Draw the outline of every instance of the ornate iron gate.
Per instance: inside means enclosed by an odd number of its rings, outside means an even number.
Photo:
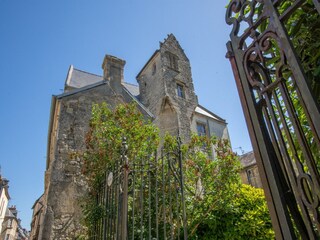
[[[292,17],[299,11],[307,10],[319,20],[320,4],[319,0],[232,0],[227,8],[226,22],[233,27],[230,35],[231,41],[227,43],[228,51],[227,55],[231,63],[250,135],[268,203],[271,216],[277,239],[320,239],[320,215],[319,211],[320,193],[320,136],[319,79],[308,79],[303,64],[306,59],[301,59],[295,50],[296,48],[286,26],[287,23],[296,24],[305,24],[301,21],[293,22]],[[320,51],[319,47],[313,51],[315,55]],[[319,24],[315,30],[319,31]]]
[[[97,222],[90,238],[95,240],[106,239],[118,239],[122,240],[133,239],[187,239],[187,223],[186,219],[184,195],[182,167],[182,157],[180,148],[181,144],[180,139],[177,149],[169,152],[161,151],[161,157],[157,159],[157,154],[137,159],[128,159],[126,155],[127,146],[124,140],[121,160],[107,170],[104,184],[98,194],[96,200],[98,205],[104,205],[105,213],[104,217],[98,222]]]

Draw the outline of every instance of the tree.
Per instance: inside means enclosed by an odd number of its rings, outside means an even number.
[[[241,184],[239,175],[240,163],[237,155],[232,152],[228,140],[203,137],[193,135],[190,143],[183,145],[183,152],[185,160],[184,171],[186,194],[186,200],[189,234],[189,239],[274,239],[274,235],[269,214],[264,196],[263,190]],[[214,146],[214,160],[212,156],[212,145]]]
[[[241,239],[274,239],[274,235],[268,210],[266,204],[263,190],[252,187],[244,184],[240,184],[240,188],[235,191],[235,194],[228,204],[228,205],[223,208],[219,207],[213,209],[209,216],[205,219],[202,222],[199,226],[196,233],[197,239]]]
[[[84,223],[88,231],[85,236],[101,235],[104,231],[99,227],[106,217],[106,205],[97,200],[105,185],[108,172],[114,172],[121,158],[122,138],[126,137],[128,145],[126,153],[131,165],[142,169],[136,169],[137,175],[133,181],[137,197],[128,196],[128,223],[134,234],[143,238],[148,238],[148,225],[153,224],[157,220],[160,230],[164,230],[175,236],[183,234],[181,220],[181,204],[171,204],[169,193],[178,194],[179,185],[175,181],[174,175],[163,181],[163,161],[158,161],[153,153],[159,151],[159,134],[157,128],[149,121],[145,120],[134,104],[124,105],[118,105],[113,111],[105,104],[93,106],[90,128],[86,140],[87,149],[83,155],[84,161],[84,173],[87,179],[89,193],[83,201]],[[236,239],[240,236],[253,239],[272,238],[273,234],[268,213],[262,191],[241,185],[239,175],[240,164],[237,156],[233,153],[227,140],[221,140],[193,135],[190,142],[181,146],[176,138],[167,134],[163,142],[163,151],[171,153],[180,148],[183,160],[183,175],[189,239]],[[152,170],[145,164],[141,164],[140,160],[148,157]],[[134,208],[142,212],[138,217],[130,217]],[[149,211],[143,211],[142,205],[152,207]],[[170,176],[171,166],[165,165],[165,169]],[[172,208],[170,212],[166,210],[170,204]],[[165,194],[156,200],[158,194]],[[213,144],[215,153],[211,154]],[[170,220],[172,224],[164,224]],[[129,224],[137,224],[134,228]],[[149,228],[153,234],[154,228]],[[159,210],[159,214],[154,213]],[[238,220],[238,224],[233,224]]]
[[[83,173],[86,176],[88,188],[88,194],[83,200],[84,224],[88,231],[86,234],[90,236],[94,230],[98,222],[105,217],[105,206],[101,203],[97,203],[97,196],[105,183],[106,175],[109,170],[114,170],[116,166],[121,158],[121,151],[123,138],[125,137],[128,144],[127,156],[132,161],[152,154],[157,148],[159,141],[158,129],[147,119],[140,113],[135,104],[120,104],[113,110],[104,103],[100,105],[94,104],[92,110],[92,115],[90,123],[90,129],[86,137],[86,151],[81,155],[84,160]]]

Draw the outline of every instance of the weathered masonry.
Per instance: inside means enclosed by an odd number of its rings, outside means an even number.
[[[226,121],[199,104],[194,89],[191,71],[190,62],[175,37],[171,33],[149,59],[137,76],[138,86],[126,83],[123,76],[125,61],[113,56],[106,55],[102,65],[103,71],[103,76],[93,74],[70,67],[65,84],[64,93],[52,97],[51,111],[48,136],[47,157],[44,194],[35,205],[35,209],[42,209],[34,216],[38,218],[32,233],[38,239],[74,239],[81,230],[80,221],[81,217],[81,208],[78,200],[86,191],[86,183],[81,171],[81,159],[72,157],[72,153],[76,152],[84,148],[84,138],[89,126],[89,122],[91,115],[91,108],[93,103],[107,102],[109,106],[114,107],[118,104],[123,103],[135,102],[146,118],[150,118],[159,127],[162,134],[166,132],[176,135],[180,135],[183,141],[188,141],[192,131],[202,135],[215,136],[222,138],[229,138]]]

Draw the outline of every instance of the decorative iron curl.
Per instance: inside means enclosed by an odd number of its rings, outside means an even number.
[[[244,57],[244,68],[249,82],[252,87],[260,91],[260,92],[264,92],[268,90],[268,86],[274,82],[278,83],[279,81],[283,80],[282,74],[282,70],[287,66],[286,62],[286,57],[283,51],[279,48],[280,57],[278,62],[275,67],[276,71],[276,79],[272,80],[270,76],[270,70],[266,64],[266,60],[263,53],[269,51],[272,47],[276,47],[272,41],[273,39],[279,47],[280,46],[278,37],[273,31],[268,31],[258,38],[252,46],[246,50]]]
[[[239,22],[237,18],[233,17],[232,18],[232,13],[234,13],[236,14],[240,12],[243,0],[232,0],[229,4],[227,8],[226,14],[225,16],[225,20],[228,25],[233,25],[233,27],[232,31],[233,35],[237,35],[237,34],[239,30]]]
[[[317,188],[310,175],[306,173],[303,173],[298,176],[297,182],[299,190],[303,203],[312,213],[314,219],[318,225],[320,220],[319,217],[319,210],[318,210],[320,203],[319,197],[316,191],[316,187]],[[302,182],[305,181],[305,182],[308,186],[307,186]],[[310,189],[308,189],[309,185]]]
[[[256,7],[257,3],[264,4],[264,0],[232,0],[229,4],[226,11],[225,20],[228,25],[233,25],[233,28],[231,32],[231,35],[236,36],[238,36],[239,31],[240,27],[240,24],[242,21],[248,23],[249,27],[243,32],[245,32],[255,24],[254,20],[254,16],[257,14],[256,9]],[[249,12],[245,12],[248,6],[250,8]],[[237,17],[232,17],[232,13],[233,14],[237,15]],[[251,31],[250,34],[251,34],[255,31]],[[261,23],[261,20],[257,21]],[[263,15],[262,13],[261,16]]]

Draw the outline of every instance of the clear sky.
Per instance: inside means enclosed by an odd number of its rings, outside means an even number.
[[[31,208],[35,200],[43,193],[48,127],[51,96],[62,92],[68,68],[71,63],[78,69],[102,75],[101,65],[105,54],[110,54],[126,60],[125,75],[125,82],[136,83],[135,77],[155,50],[159,48],[159,41],[163,41],[169,33],[173,33],[180,43],[190,61],[195,88],[200,104],[227,120],[233,149],[239,152],[240,145],[245,152],[252,149],[244,119],[235,83],[229,62],[225,57],[226,49],[225,45],[229,37],[230,27],[224,23],[226,0],[66,0],[0,0],[0,77],[1,83],[0,106],[1,115],[0,122],[0,162],[2,175],[10,180],[11,204],[16,205],[24,227],[29,229],[32,213]]]

